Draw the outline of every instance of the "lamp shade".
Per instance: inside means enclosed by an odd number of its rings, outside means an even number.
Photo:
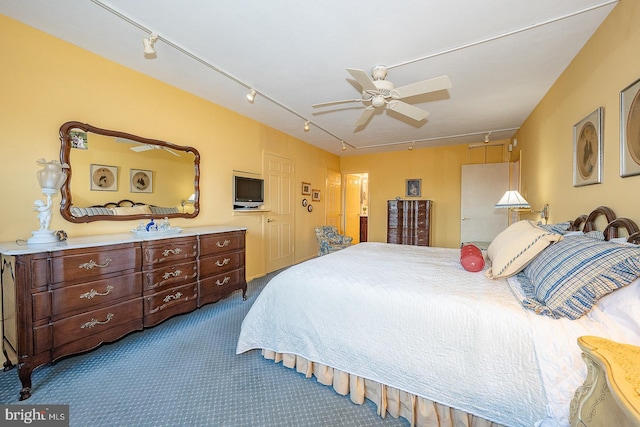
[[[45,168],[37,172],[37,178],[41,188],[57,192],[60,188],[66,179],[66,173],[63,169],[69,168],[67,164],[61,164],[56,161],[47,162],[43,159],[40,159],[36,162]]]
[[[530,209],[529,203],[522,197],[518,191],[514,190],[507,190],[498,202],[496,203],[495,208],[523,208]]]

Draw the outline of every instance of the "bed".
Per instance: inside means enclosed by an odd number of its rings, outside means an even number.
[[[237,346],[238,355],[258,348],[262,355],[328,385],[358,404],[369,398],[377,405],[379,416],[405,417],[412,425],[469,426],[568,426],[572,398],[585,379],[587,371],[576,342],[580,336],[593,335],[640,346],[640,315],[621,308],[640,305],[640,238],[636,224],[629,219],[617,218],[611,209],[601,207],[570,222],[540,227],[527,220],[511,225],[492,242],[487,251],[487,267],[484,272],[467,272],[460,263],[461,250],[367,242],[287,268],[272,279],[259,295],[243,322]],[[561,274],[561,286],[549,288],[549,275]],[[598,276],[592,262],[602,266],[614,265]],[[598,251],[586,261],[581,260],[583,252]],[[568,298],[566,281],[575,288]]]

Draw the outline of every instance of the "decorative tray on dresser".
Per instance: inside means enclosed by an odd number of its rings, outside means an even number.
[[[34,369],[66,356],[90,350],[106,342],[112,342],[129,333],[156,325],[174,315],[190,312],[205,304],[215,302],[237,290],[242,290],[242,297],[246,300],[245,257],[245,228],[212,226],[185,228],[179,234],[147,236],[136,233],[71,238],[66,242],[48,246],[21,246],[14,243],[0,243],[1,263],[3,353],[6,360],[4,367],[6,371],[17,364],[21,384],[20,401],[31,396],[31,375]]]

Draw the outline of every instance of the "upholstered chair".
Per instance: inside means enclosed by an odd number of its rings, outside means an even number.
[[[339,234],[335,226],[319,226],[315,228],[316,237],[319,245],[318,257],[324,255],[346,248],[352,244],[352,237]]]

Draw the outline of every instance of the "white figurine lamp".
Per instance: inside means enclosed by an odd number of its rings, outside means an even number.
[[[44,168],[37,172],[37,178],[43,193],[47,198],[46,204],[41,200],[35,200],[33,209],[38,212],[37,216],[40,222],[40,229],[32,232],[32,237],[27,240],[28,245],[50,244],[58,241],[53,231],[49,230],[49,226],[51,218],[52,198],[59,190],[65,181],[67,177],[65,169],[70,167],[66,164],[53,160],[47,163],[44,159],[40,159],[36,162]]]

